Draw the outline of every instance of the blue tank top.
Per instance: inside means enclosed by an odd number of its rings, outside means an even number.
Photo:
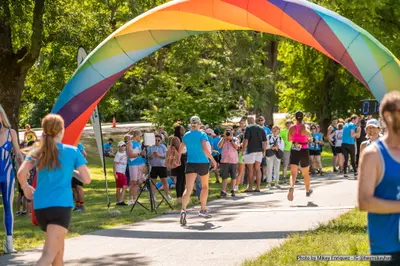
[[[10,179],[14,178],[15,174],[14,173],[13,164],[11,156],[12,152],[11,131],[9,130],[7,138],[5,142],[0,148],[0,182],[5,182]]]
[[[400,237],[399,233],[400,221],[400,213],[390,214],[384,214],[368,213],[368,230],[371,252],[373,254],[382,254],[396,252],[400,252]],[[375,189],[374,196],[381,199],[390,200],[400,200],[400,178],[399,174],[400,170],[400,162],[395,161],[381,140],[377,140],[376,144],[381,154],[384,163],[382,179],[378,186]]]

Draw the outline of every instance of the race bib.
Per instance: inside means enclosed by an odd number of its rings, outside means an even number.
[[[299,151],[302,149],[302,145],[298,143],[293,143],[292,148],[292,150]]]

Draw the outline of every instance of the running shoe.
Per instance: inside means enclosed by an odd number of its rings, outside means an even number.
[[[186,220],[186,216],[187,214],[185,210],[181,210],[180,217],[180,224],[182,225],[186,225],[187,221]]]
[[[212,217],[208,212],[207,210],[201,210],[200,212],[199,210],[198,216],[208,219]]]
[[[22,211],[21,214],[21,216],[26,216],[27,214],[27,212],[26,211]]]
[[[120,202],[120,206],[126,206],[129,205],[124,202]]]
[[[344,174],[344,178],[348,179],[350,177],[346,174]]]
[[[269,182],[266,186],[266,187],[269,191],[272,187],[272,186]]]
[[[258,189],[254,190],[254,192],[261,192],[259,191],[261,190]]]
[[[220,197],[223,198],[227,197],[227,193],[223,191],[220,192]]]
[[[16,216],[21,216],[21,211],[17,211],[16,214]]]
[[[306,197],[310,197],[310,196],[313,192],[312,188],[311,190],[310,188],[308,192],[306,192]]]
[[[77,206],[72,210],[74,211],[78,211],[79,207]]]
[[[169,200],[173,200],[173,197],[169,194],[165,197]]]
[[[235,186],[234,191],[238,191],[239,190],[239,186]]]
[[[281,186],[278,184],[277,184],[274,186],[278,189],[281,189]]]
[[[133,200],[129,200],[128,203],[128,205],[133,205],[134,203],[134,201]]]
[[[289,192],[287,196],[287,198],[289,201],[293,201],[294,197],[294,188],[289,188]]]
[[[235,192],[234,190],[231,190],[231,197],[236,197]]]

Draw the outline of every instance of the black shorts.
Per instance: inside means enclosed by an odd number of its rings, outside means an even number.
[[[320,156],[321,155],[321,151],[319,150],[309,150],[310,157],[311,156]]]
[[[290,165],[299,165],[299,163],[301,167],[306,167],[310,166],[310,156],[309,149],[302,149],[299,151],[293,150],[292,148],[290,156]]]
[[[153,179],[156,179],[158,177],[163,178],[167,178],[167,168],[165,167],[151,167],[150,177]]]
[[[52,224],[61,226],[67,229],[67,231],[71,220],[71,214],[72,208],[70,207],[48,207],[50,208],[36,209],[35,211],[35,215],[38,223],[41,229],[46,232],[47,228],[47,225]]]
[[[75,187],[79,186],[83,187],[83,183],[77,179],[73,177],[72,180],[71,184],[72,188],[77,188]]]
[[[185,173],[188,174],[195,173],[201,176],[207,175],[209,172],[209,163],[187,163],[186,166]]]
[[[343,152],[342,147],[335,147],[336,155],[339,154],[343,154]]]
[[[219,163],[220,163],[221,157],[221,156],[219,153],[218,155],[214,155],[213,157],[216,162]]]
[[[337,154],[337,147],[333,146],[335,145],[330,144],[331,149],[334,156],[338,155]]]
[[[225,163],[221,163],[220,166],[220,174],[222,178],[222,179],[226,179],[230,177],[231,179],[235,179],[237,175],[237,164]]]

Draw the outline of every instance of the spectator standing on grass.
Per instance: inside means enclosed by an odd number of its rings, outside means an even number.
[[[120,141],[118,145],[118,149],[119,149],[115,156],[114,161],[114,167],[113,167],[115,182],[116,180],[116,201],[117,199],[116,205],[119,206],[125,206],[127,205],[124,201],[126,190],[128,186],[127,178],[125,174],[126,172],[128,156],[127,157],[126,146],[127,145],[124,141]]]
[[[394,91],[384,96],[380,106],[380,114],[384,121],[387,127],[387,134],[382,138],[374,142],[363,150],[360,161],[359,174],[358,201],[360,210],[368,212],[368,231],[371,255],[392,255],[392,261],[382,262],[371,262],[371,265],[400,265],[400,228],[399,224],[400,218],[400,118],[400,92]]]
[[[345,125],[343,129],[342,150],[343,150],[344,158],[344,177],[348,179],[348,169],[349,155],[351,159],[351,164],[353,168],[354,172],[354,177],[357,178],[357,173],[355,153],[356,146],[355,145],[355,139],[359,137],[360,135],[361,130],[359,127],[357,128],[358,119],[359,119],[357,115],[352,115],[348,120]]]
[[[128,203],[130,205],[134,204],[137,197],[138,189],[139,185],[144,181],[143,175],[146,162],[144,157],[146,153],[142,150],[142,146],[140,142],[141,137],[141,133],[138,129],[133,132],[133,138],[130,144],[131,145],[127,145],[128,155],[128,164],[130,176],[130,195],[131,197]]]
[[[242,148],[242,151],[244,155],[244,161],[247,166],[248,170],[248,188],[245,192],[253,192],[254,177],[256,175],[256,189],[254,192],[260,192],[261,180],[261,172],[260,167],[263,157],[265,157],[266,147],[266,135],[264,129],[255,123],[255,119],[252,117],[248,117],[248,125],[245,131],[245,136]]]
[[[111,138],[109,138],[107,142],[108,143],[104,143],[103,148],[104,152],[104,156],[107,157],[114,157],[113,144],[114,140]]]
[[[169,192],[169,186],[167,180],[167,167],[165,166],[165,162],[167,149],[165,145],[161,143],[162,141],[162,135],[158,134],[154,136],[156,141],[155,145],[148,147],[147,152],[148,163],[151,168],[150,175],[152,179],[154,184],[156,184],[158,176],[161,179],[163,187],[164,193],[165,191],[166,196],[169,200],[173,200]],[[156,202],[156,190],[155,186],[152,186],[153,195]]]
[[[333,172],[337,172],[338,158],[336,150],[337,145],[336,144],[336,137],[334,133],[336,132],[338,125],[338,119],[334,118],[332,121],[330,126],[328,127],[327,136],[332,136],[328,139],[333,155],[332,162]]]
[[[287,120],[285,124],[286,128],[282,130],[279,134],[279,135],[282,139],[284,141],[284,145],[283,158],[282,157],[283,163],[283,169],[282,167],[283,179],[284,183],[286,183],[287,173],[288,168],[290,161],[290,152],[292,144],[293,143],[289,141],[288,137],[289,133],[289,129],[292,125],[294,123],[290,120]]]
[[[271,135],[269,134],[273,134],[272,133],[269,127],[265,125],[265,119],[263,116],[259,116],[257,120],[257,124],[264,130],[266,136]],[[262,167],[262,182],[265,182],[267,177],[267,158],[264,156],[262,159],[261,165]]]
[[[84,196],[83,183],[79,180],[77,178],[73,177],[71,183],[72,188],[75,202],[75,207],[72,211],[83,211],[85,210],[84,203]],[[78,149],[86,160],[87,154],[85,149],[83,145],[79,142],[77,146]]]
[[[267,188],[271,190],[272,184],[272,178],[275,182],[275,187],[280,188],[279,181],[281,159],[283,158],[284,143],[283,139],[279,136],[280,130],[279,126],[274,126],[271,134],[267,136],[267,153],[266,151],[267,159]]]
[[[171,175],[175,177],[176,177],[176,188],[175,186],[176,192],[177,202],[180,203],[182,202],[182,196],[185,189],[186,182],[185,173],[185,169],[187,157],[186,149],[182,153],[180,160],[181,164],[181,165],[175,168],[171,169]],[[182,139],[185,134],[185,130],[183,126],[178,125],[174,129],[174,136],[172,139],[171,143],[171,147],[173,147],[178,151],[179,151],[179,147],[182,141]]]
[[[234,135],[238,140],[239,144],[238,153],[238,175],[237,175],[235,191],[239,191],[239,185],[243,185],[246,167],[243,158],[242,144],[243,144],[245,132],[246,122],[245,120],[240,120],[240,125],[238,129]]]
[[[222,182],[221,197],[226,197],[227,195],[226,191],[227,187],[227,179],[231,177],[231,188],[230,192],[232,197],[235,197],[235,182],[237,175],[238,156],[238,152],[239,142],[237,138],[233,136],[233,131],[229,127],[225,132],[224,137],[219,141],[218,148],[222,149],[221,156],[221,162],[220,167]]]
[[[358,167],[361,150],[361,144],[367,140],[366,127],[367,120],[364,119],[364,118],[359,120],[358,126],[360,129],[360,135],[356,140],[356,167]]]
[[[24,145],[22,146],[27,146],[28,143],[37,141],[38,139],[38,138],[36,134],[32,129],[31,131],[31,126],[28,124],[25,125],[24,141]]]
[[[209,128],[205,130],[205,134],[206,133],[208,137],[208,141],[210,145],[212,155],[217,164],[217,167],[213,169],[216,179],[216,183],[220,183],[219,178],[219,169],[220,157],[220,153],[216,150],[214,148],[214,139],[216,136],[216,135],[213,129]]]
[[[343,169],[344,159],[342,147],[343,129],[344,126],[343,123],[339,123],[337,126],[337,130],[332,133],[329,137],[331,140],[334,136],[335,142],[335,149],[337,158],[337,162],[339,166],[339,173],[341,174],[343,173]]]

